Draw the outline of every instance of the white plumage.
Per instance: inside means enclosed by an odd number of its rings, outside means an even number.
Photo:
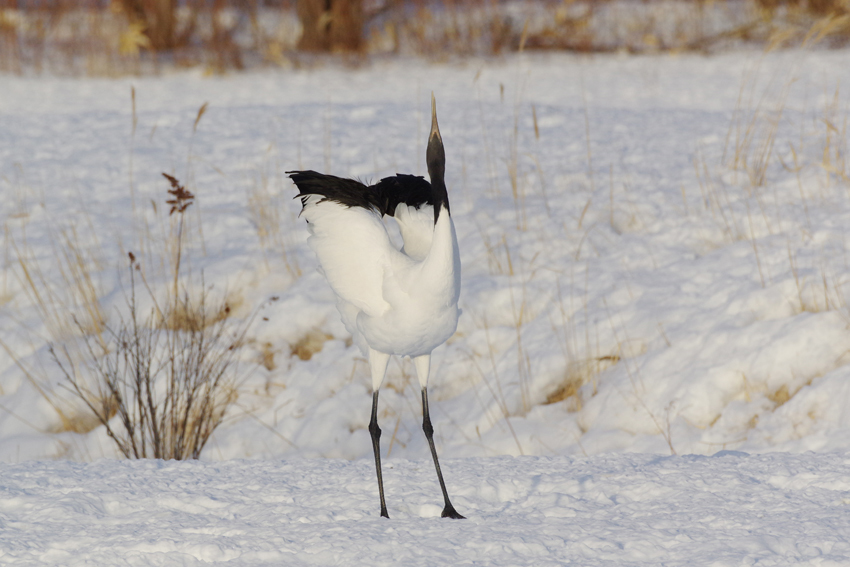
[[[417,261],[423,260],[429,253],[434,232],[433,205],[424,205],[420,208],[403,204],[399,204],[393,216],[399,227],[403,242],[402,252]]]
[[[374,186],[311,171],[288,172],[298,187],[310,233],[308,244],[317,256],[321,269],[337,298],[337,305],[346,328],[370,362],[373,392],[372,416],[369,428],[372,437],[381,504],[381,515],[388,517],[383,488],[379,443],[381,432],[377,422],[378,393],[391,355],[408,356],[413,359],[421,389],[423,409],[423,429],[431,451],[445,503],[442,517],[463,518],[450,503],[435,449],[427,395],[431,352],[455,332],[459,318],[460,267],[459,252],[444,179],[445,155],[436,117],[436,106],[432,95],[432,124],[426,156],[431,184],[421,178],[402,174],[384,179]],[[404,244],[401,251],[394,246],[382,219],[385,214],[397,220]]]
[[[416,357],[429,354],[455,332],[459,313],[457,304],[460,287],[460,261],[454,228],[450,215],[442,214],[434,225],[432,207],[426,206],[413,214],[408,206],[397,206],[395,217],[399,223],[405,247],[400,251],[394,247],[379,212],[361,207],[349,207],[313,194],[306,198],[302,215],[308,221],[311,234],[308,243],[317,256],[325,276],[337,297],[337,304],[347,329],[366,356],[370,348],[387,354]],[[427,386],[427,376],[419,376],[421,385]],[[381,382],[372,384],[377,391]]]

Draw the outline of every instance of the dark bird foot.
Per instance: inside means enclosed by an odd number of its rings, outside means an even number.
[[[455,510],[451,504],[447,504],[442,512],[441,516],[442,518],[463,519],[467,519],[460,514]]]

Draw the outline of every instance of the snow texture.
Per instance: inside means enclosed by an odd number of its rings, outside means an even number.
[[[793,50],[657,57],[532,55],[434,65],[415,60],[378,60],[364,68],[321,67],[212,77],[181,70],[161,77],[90,79],[0,77],[0,453],[0,563],[106,565],[225,563],[248,564],[713,565],[848,564],[847,464],[850,394],[847,227],[849,223],[847,51]],[[411,360],[392,360],[381,392],[379,416],[391,521],[380,521],[368,428],[371,395],[369,367],[340,320],[332,291],[318,270],[294,188],[282,172],[304,168],[373,182],[396,172],[422,175],[431,91],[436,94],[447,157],[446,177],[463,269],[458,331],[433,353],[429,388],[436,441],[453,503],[469,521],[440,522],[436,480],[421,426],[419,387]],[[196,463],[121,462],[110,439],[68,392],[47,350],[49,343],[74,344],[75,329],[59,332],[43,313],[83,316],[93,303],[68,284],[67,242],[80,253],[102,312],[110,322],[126,311],[127,251],[139,257],[155,294],[172,284],[161,255],[169,229],[163,171],[177,176],[197,197],[187,217],[184,262],[215,296],[229,298],[233,324],[248,324],[238,399]],[[198,292],[200,280],[184,277],[180,284]]]
[[[0,565],[290,565],[432,565],[549,566],[573,564],[633,566],[750,565],[846,565],[850,557],[850,481],[846,473],[850,458],[836,454],[763,455],[723,452],[711,457],[692,456],[610,455],[587,458],[553,457],[499,457],[450,460],[445,463],[455,503],[468,520],[440,519],[441,497],[430,463],[394,458],[384,472],[391,520],[376,515],[377,494],[369,461],[311,460],[225,461],[220,463],[100,460],[92,463],[34,462],[0,466]]]

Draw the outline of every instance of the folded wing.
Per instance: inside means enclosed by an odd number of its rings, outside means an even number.
[[[374,186],[385,215],[392,216],[398,223],[404,244],[402,251],[416,261],[421,261],[427,256],[430,249],[433,236],[434,223],[433,192],[430,183],[420,176],[402,174],[383,179]]]
[[[381,209],[377,193],[371,188],[357,181],[309,171],[287,172],[298,187],[303,208],[301,214],[307,220],[310,233],[308,243],[315,253],[327,280],[338,298],[370,316],[379,318],[391,307],[383,297],[384,277],[393,264],[393,253],[400,254],[392,245],[381,217]]]

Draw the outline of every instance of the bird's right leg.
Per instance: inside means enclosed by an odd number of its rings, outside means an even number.
[[[436,450],[433,438],[434,429],[431,422],[427,390],[427,386],[430,369],[430,354],[414,358],[414,362],[421,387],[421,391],[423,412],[423,430],[429,445],[438,478],[439,483],[444,499],[444,508],[440,517],[457,519],[465,519],[465,517],[459,514],[452,505],[450,501],[443,477]]]
[[[371,436],[375,461],[379,491],[381,508],[381,516],[389,518],[386,505],[383,485],[380,452],[380,444],[381,430],[378,424],[377,417],[378,399],[379,389],[384,377],[389,359],[389,355],[370,349],[370,364],[372,376],[373,395],[371,417],[369,427],[369,431]]]

